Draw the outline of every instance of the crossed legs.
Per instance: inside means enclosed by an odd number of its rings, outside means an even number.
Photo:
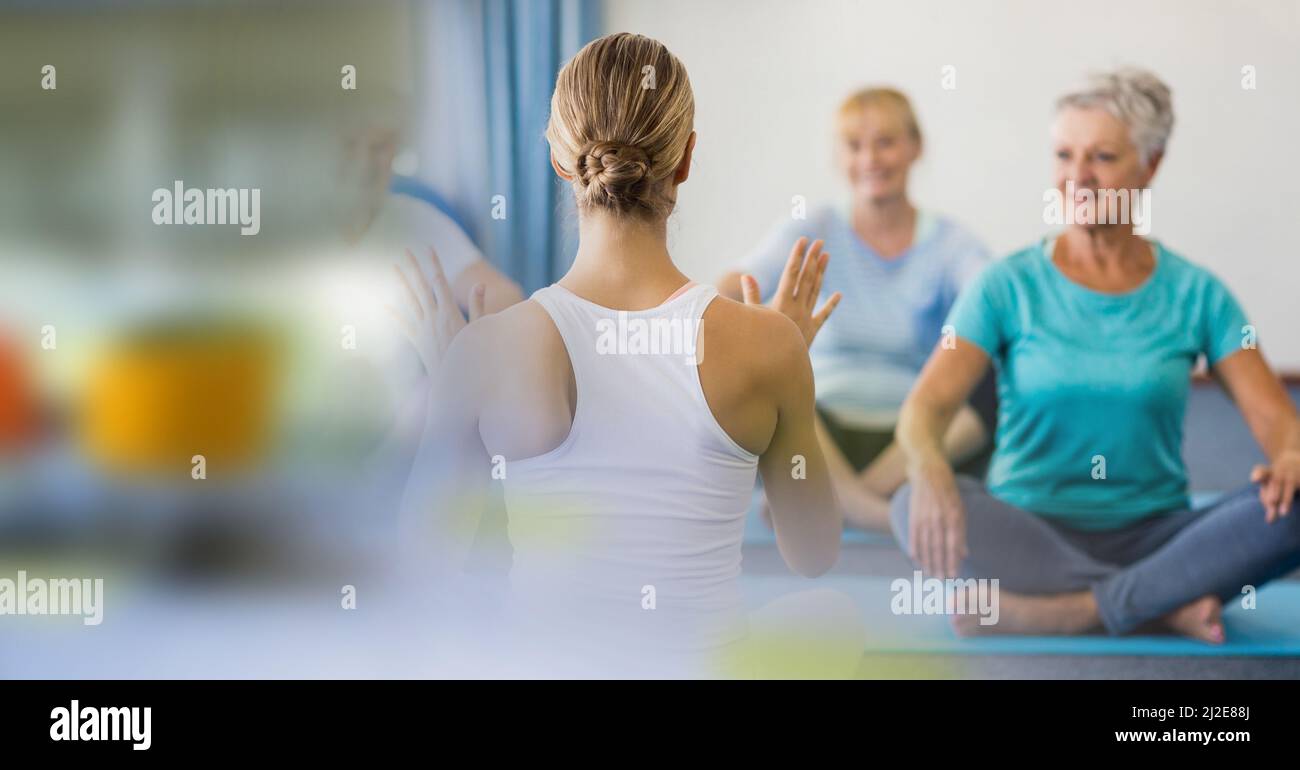
[[[1223,642],[1221,606],[1248,585],[1257,587],[1300,566],[1300,513],[1293,513],[1267,525],[1254,484],[1236,491],[1206,510],[1181,512],[1158,517],[1109,533],[1077,533],[1051,524],[1040,517],[992,497],[977,480],[959,476],[958,485],[967,516],[968,557],[962,565],[962,577],[998,578],[1000,618],[995,626],[980,626],[976,617],[952,616],[959,633],[1074,634],[1102,627],[1112,634],[1126,633],[1155,622],[1179,633],[1213,643]],[[907,550],[910,487],[904,486],[891,502],[891,521],[898,543]]]

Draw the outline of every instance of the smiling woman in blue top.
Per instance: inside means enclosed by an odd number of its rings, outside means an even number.
[[[922,151],[922,134],[908,98],[892,88],[868,88],[848,96],[838,112],[837,161],[851,193],[848,207],[825,207],[780,224],[740,265],[717,282],[720,292],[738,300],[748,292],[756,302],[775,291],[792,242],[803,235],[823,240],[831,259],[825,278],[824,293],[840,292],[844,299],[810,351],[816,379],[818,428],[847,524],[888,531],[888,499],[905,480],[905,463],[892,438],[899,410],[942,330],[943,320],[959,291],[985,265],[988,255],[978,239],[951,219],[915,207],[908,196],[908,175]],[[976,464],[992,430],[992,388],[986,385],[970,400],[981,409],[961,409],[945,438],[947,457]]]
[[[936,347],[902,410],[897,437],[907,457],[910,483],[893,498],[894,534],[916,562],[930,575],[1000,579],[1000,619],[995,626],[980,626],[975,616],[953,616],[960,632],[1080,633],[1102,627],[1114,635],[1156,624],[1210,643],[1224,642],[1221,604],[1300,565],[1300,518],[1293,500],[1300,480],[1300,424],[1294,406],[1255,345],[1254,329],[1233,296],[1215,276],[1156,241],[1135,233],[1136,212],[1122,205],[1111,212],[1087,205],[1107,191],[1149,189],[1173,126],[1170,89],[1150,72],[1127,70],[1102,76],[1059,100],[1053,130],[1056,189],[1083,219],[989,267],[963,292],[947,319],[958,339],[954,349]],[[1254,469],[1250,484],[1203,510],[1189,510],[1181,442],[1190,374],[1201,356],[1238,405],[1270,463]],[[998,370],[999,421],[986,484],[955,475],[940,443],[949,423],[992,362]]]

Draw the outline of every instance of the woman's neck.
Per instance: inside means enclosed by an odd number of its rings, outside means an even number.
[[[1099,227],[1069,227],[1061,235],[1063,249],[1057,249],[1055,256],[1077,267],[1094,269],[1104,272],[1146,271],[1152,253],[1145,239],[1123,226],[1103,226]]]
[[[647,309],[657,306],[689,280],[676,268],[667,250],[666,220],[648,221],[599,213],[588,213],[580,216],[578,249],[573,264],[559,283],[565,288],[597,304],[629,310]]]
[[[881,200],[857,200],[852,211],[852,226],[859,236],[879,255],[886,258],[898,256],[912,245],[916,229],[917,211],[904,194],[892,198]]]
[[[1069,227],[1059,237],[1051,256],[1052,261],[1067,278],[1087,288],[1106,293],[1125,293],[1143,284],[1156,268],[1154,249],[1140,236],[1112,227]]]

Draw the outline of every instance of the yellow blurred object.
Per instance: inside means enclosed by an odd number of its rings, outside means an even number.
[[[114,471],[188,474],[194,455],[203,455],[208,472],[241,469],[256,461],[268,443],[273,405],[273,348],[268,335],[248,328],[188,326],[160,327],[137,334],[114,345],[91,372],[83,414],[83,441],[88,454],[101,465]]]

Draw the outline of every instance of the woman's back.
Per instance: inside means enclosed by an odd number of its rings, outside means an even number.
[[[554,617],[610,623],[684,646],[711,646],[735,640],[742,632],[738,586],[744,520],[754,486],[758,454],[740,446],[718,422],[701,385],[701,366],[708,358],[709,342],[723,343],[719,335],[703,335],[705,313],[718,295],[710,286],[691,286],[653,309],[634,311],[613,310],[591,302],[556,284],[534,294],[530,305],[497,332],[516,335],[522,357],[480,406],[480,435],[500,469],[514,556],[512,583],[517,595]],[[715,392],[727,416],[755,406]]]

